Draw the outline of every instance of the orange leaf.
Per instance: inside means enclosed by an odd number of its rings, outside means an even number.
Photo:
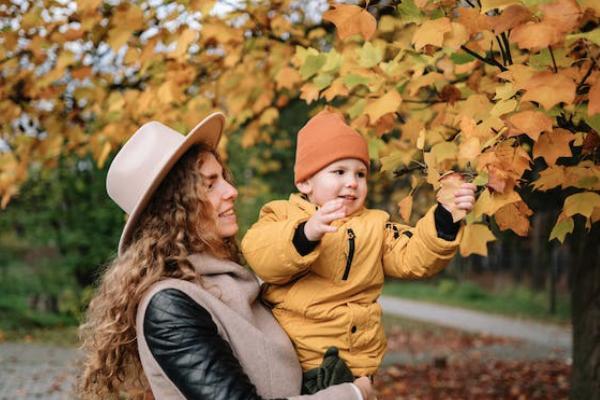
[[[600,79],[597,79],[595,83],[591,85],[588,96],[589,96],[588,111],[588,116],[591,116],[595,114],[600,113]]]
[[[452,172],[442,176],[440,179],[440,188],[436,195],[437,201],[445,207],[452,215],[454,223],[462,219],[466,216],[466,211],[461,209],[457,209],[455,203],[455,193],[460,187],[463,182],[464,184],[464,179],[460,173]]]
[[[336,27],[338,37],[342,40],[359,33],[365,40],[369,40],[375,32],[377,23],[374,17],[365,9],[354,5],[337,4],[332,5],[333,9],[326,11],[323,15],[324,20],[332,22]]]
[[[567,33],[573,30],[578,25],[578,21],[582,13],[575,0],[557,0],[556,2],[541,5],[540,8],[543,13],[543,21],[557,28],[560,32]]]
[[[558,43],[563,40],[564,34],[555,26],[547,22],[538,22],[540,23],[530,22],[523,25],[518,26],[511,31],[510,37],[511,41],[515,42],[520,49],[529,49],[538,50]]]
[[[531,10],[521,5],[514,4],[503,10],[502,14],[498,16],[490,17],[491,25],[495,34],[499,34],[510,30],[530,20],[532,16]]]
[[[281,89],[284,88],[289,89],[293,89],[296,83],[303,81],[298,71],[290,67],[283,67],[277,74],[275,79],[277,84],[277,89]]]
[[[514,203],[522,200],[519,194],[513,190],[502,193],[494,193],[493,195],[487,187],[479,196],[472,212],[475,217],[478,217],[484,214],[489,215],[494,215],[497,210],[508,204]]]
[[[524,111],[512,115],[508,118],[508,122],[512,125],[509,131],[509,137],[518,135],[522,133],[526,134],[535,141],[537,141],[541,132],[545,131],[548,132],[552,132],[553,119],[541,112],[537,111]]]
[[[532,215],[533,213],[526,204],[525,202],[521,201],[520,202],[509,204],[499,209],[494,215],[494,217],[501,231],[510,229],[520,236],[527,236],[530,224],[528,217]]]
[[[369,116],[369,123],[374,124],[384,115],[390,113],[396,112],[401,104],[402,99],[399,93],[394,89],[392,89],[387,93],[383,96],[367,105],[364,112]]]
[[[305,83],[301,88],[301,93],[300,98],[304,100],[308,105],[319,98],[319,90],[317,86],[311,83]]]
[[[480,224],[471,224],[465,226],[463,236],[459,247],[461,256],[465,257],[471,254],[478,254],[483,256],[487,256],[487,243],[496,240],[496,238],[486,225]]]
[[[444,38],[444,34],[452,30],[450,19],[446,17],[425,21],[415,32],[412,39],[412,42],[418,51],[427,45],[433,45],[438,47],[442,47]]]
[[[491,30],[490,17],[486,15],[482,15],[478,9],[474,8],[459,7],[457,10],[459,16],[457,21],[466,27],[469,33],[472,34],[487,30]]]
[[[562,74],[556,74],[548,71],[544,71],[533,75],[530,80],[523,85],[526,92],[521,99],[524,100],[534,101],[540,104],[547,110],[560,103],[572,104],[575,98],[576,85],[572,78]]]
[[[555,165],[557,159],[561,157],[570,157],[572,154],[569,144],[571,141],[575,140],[575,136],[569,131],[561,128],[557,128],[553,132],[549,133],[543,134],[535,144],[533,150],[533,158],[543,157],[549,166]]]
[[[412,211],[413,201],[413,197],[414,196],[410,195],[400,201],[398,204],[400,215],[405,222],[409,222],[410,216]]]

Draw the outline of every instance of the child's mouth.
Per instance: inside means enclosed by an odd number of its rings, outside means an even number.
[[[353,201],[357,199],[355,196],[347,195],[343,196],[338,196],[338,197],[349,201]]]

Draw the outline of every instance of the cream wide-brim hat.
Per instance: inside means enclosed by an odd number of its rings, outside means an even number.
[[[185,136],[159,122],[153,121],[145,124],[136,131],[133,135],[123,146],[112,161],[107,175],[106,186],[108,194],[115,203],[129,215],[120,238],[118,250],[119,256],[123,254],[130,241],[139,218],[155,191],[174,165],[189,148],[195,144],[204,143],[212,149],[216,149],[223,131],[225,120],[225,116],[219,111],[208,116],[198,124]]]

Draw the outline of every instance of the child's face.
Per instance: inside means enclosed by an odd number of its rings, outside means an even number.
[[[326,202],[343,197],[347,215],[352,214],[363,206],[367,193],[367,168],[363,162],[357,159],[349,158],[345,158],[334,162],[328,165],[306,180],[297,184],[298,189],[303,193],[306,194],[311,202],[319,206],[323,206]]]

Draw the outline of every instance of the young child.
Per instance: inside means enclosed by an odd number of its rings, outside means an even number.
[[[298,134],[295,168],[295,183],[301,194],[292,194],[289,199],[270,202],[261,209],[259,219],[245,235],[241,247],[246,261],[266,285],[263,294],[265,300],[272,305],[272,312],[294,344],[300,361],[305,372],[320,366],[327,348],[334,345],[354,376],[372,375],[377,371],[386,349],[386,340],[381,322],[381,309],[376,299],[380,296],[385,276],[410,279],[431,276],[444,268],[453,257],[460,241],[459,223],[453,223],[450,212],[440,205],[432,207],[414,228],[390,222],[388,213],[364,208],[369,168],[368,146],[364,138],[345,123],[340,115],[324,110],[308,121]],[[465,182],[456,193],[456,207],[469,211],[473,207],[475,186]]]

